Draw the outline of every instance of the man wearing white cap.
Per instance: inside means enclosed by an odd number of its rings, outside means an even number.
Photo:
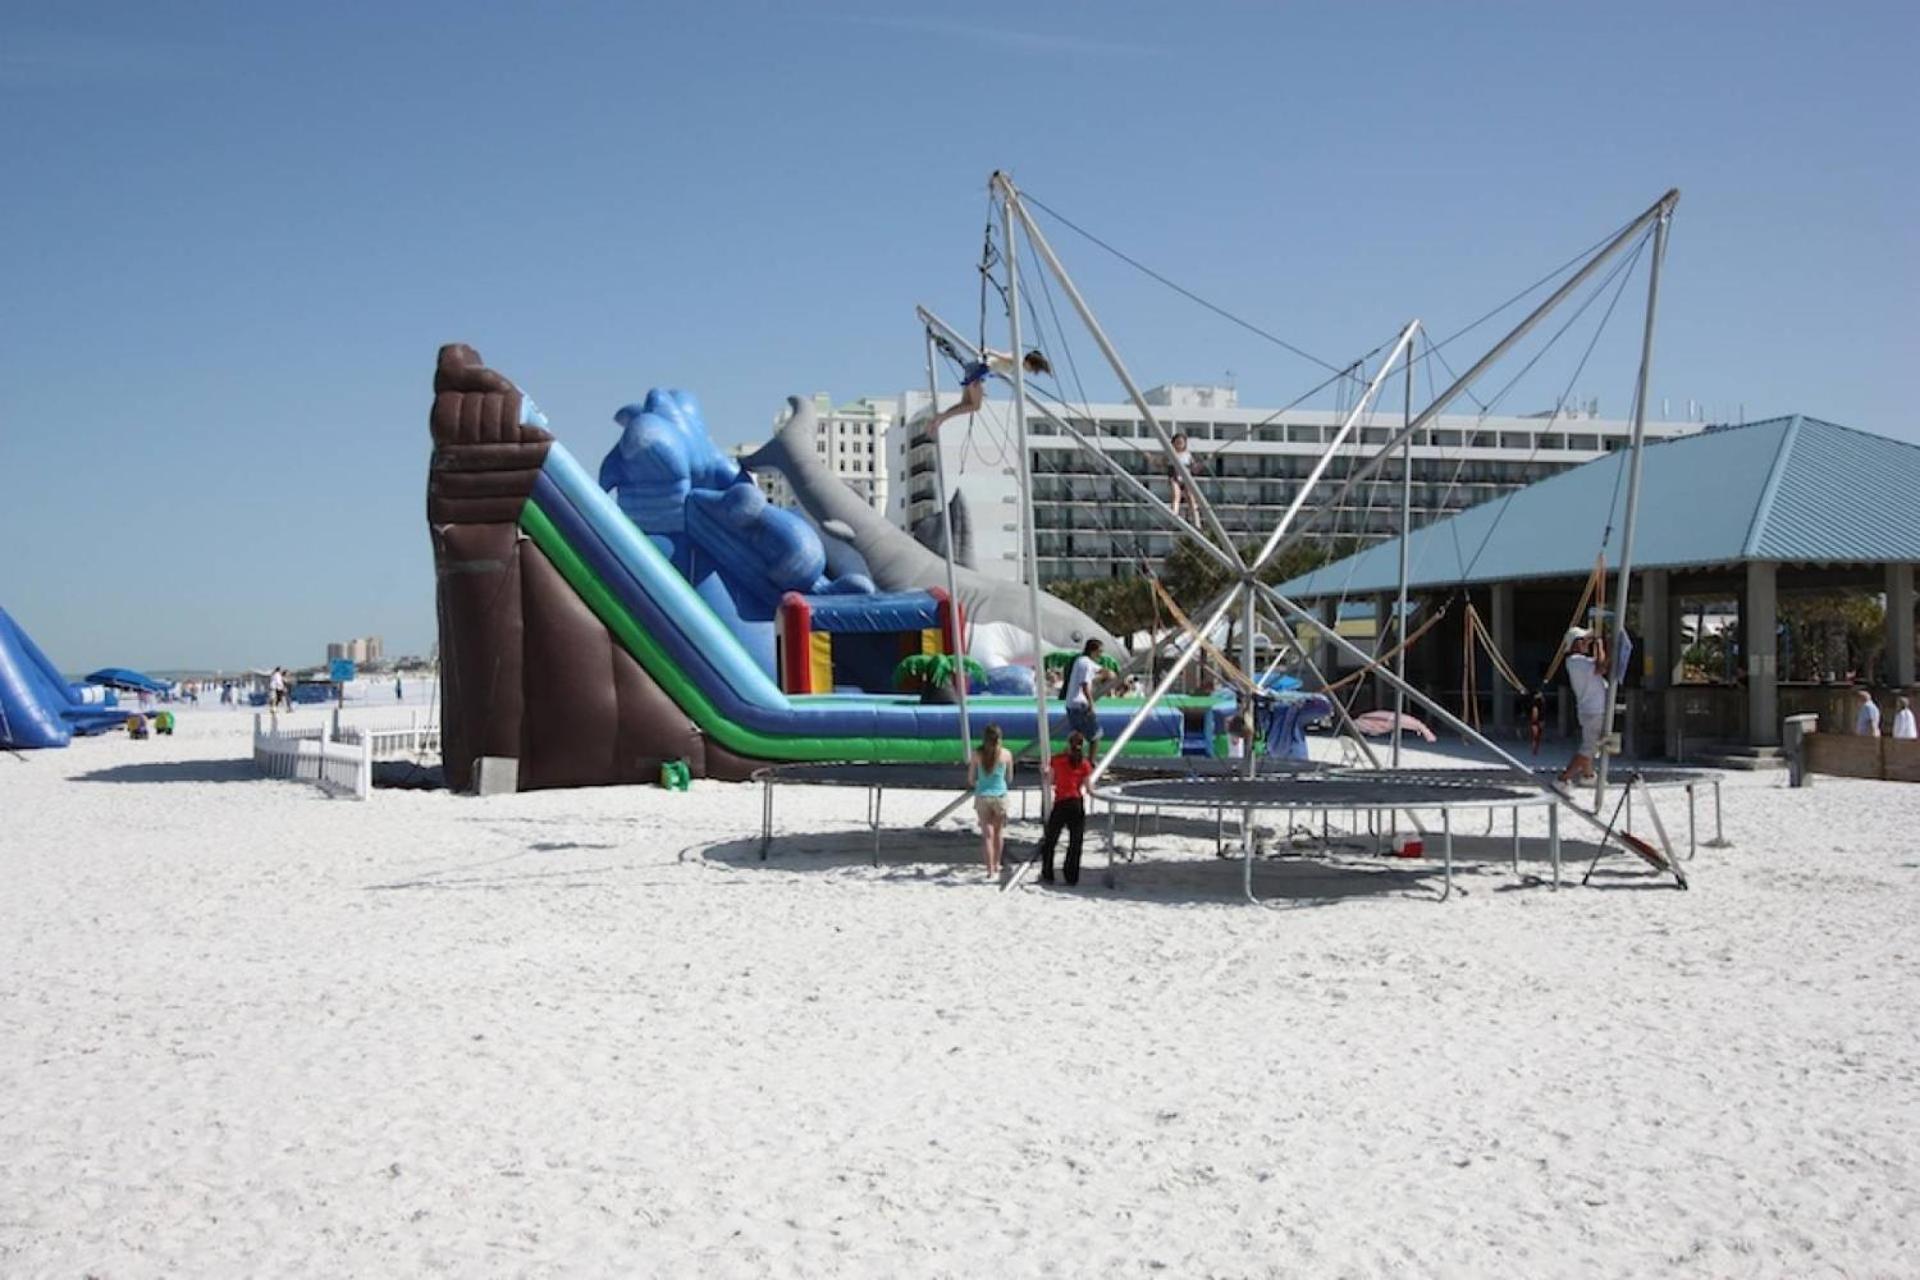
[[[1599,753],[1609,694],[1604,667],[1604,646],[1599,638],[1586,628],[1574,627],[1568,631],[1565,642],[1568,652],[1566,667],[1575,700],[1580,729],[1580,744],[1572,760],[1559,776],[1561,783],[1582,782],[1592,779],[1594,762]]]

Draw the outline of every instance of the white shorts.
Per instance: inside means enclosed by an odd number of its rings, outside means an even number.
[[[1579,718],[1581,741],[1580,753],[1591,758],[1597,758],[1604,729],[1604,714],[1589,717],[1584,715]]]

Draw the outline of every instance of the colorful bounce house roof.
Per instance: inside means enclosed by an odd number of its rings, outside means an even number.
[[[135,693],[166,694],[172,689],[171,685],[140,672],[124,668],[103,668],[87,675],[85,679],[87,683]]]
[[[0,749],[23,750],[66,746],[74,735],[102,732],[120,725],[125,717],[120,711],[84,704],[47,656],[5,610],[0,608]]]

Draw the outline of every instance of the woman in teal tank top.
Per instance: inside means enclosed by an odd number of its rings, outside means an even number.
[[[1002,744],[1002,733],[997,724],[989,724],[984,729],[981,745],[969,759],[969,779],[974,792],[976,813],[982,837],[982,853],[990,878],[997,881],[1000,875],[1007,813],[1006,800],[1013,761],[1011,754]]]

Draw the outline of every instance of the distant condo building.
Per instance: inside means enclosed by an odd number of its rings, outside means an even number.
[[[327,661],[348,660],[358,665],[379,662],[383,656],[383,642],[380,636],[368,636],[353,639],[346,642],[333,642],[326,645]]]
[[[1327,411],[1241,408],[1231,387],[1168,385],[1144,393],[1168,434],[1185,433],[1200,469],[1199,486],[1236,540],[1256,542],[1272,529],[1337,430],[1343,416]],[[1411,523],[1415,528],[1627,446],[1632,424],[1598,417],[1592,406],[1577,412],[1528,416],[1441,415],[1412,445]],[[1159,562],[1178,540],[1166,522],[1039,412],[1028,417],[1039,571],[1042,581],[1128,575],[1144,558]],[[1000,386],[974,421],[951,419],[938,433],[949,491],[964,492],[975,569],[1011,579],[1022,576],[1017,459],[1009,397]],[[908,391],[894,401],[886,442],[885,512],[892,523],[908,530],[937,513],[934,444],[927,434],[928,396]],[[1060,411],[1064,418],[1164,501],[1170,496],[1164,451],[1132,404],[1091,404]],[[1375,541],[1399,534],[1403,464],[1396,455],[1332,514],[1317,518],[1309,530],[1316,539]],[[1369,457],[1396,432],[1401,415],[1395,410],[1364,419],[1307,502],[1311,512],[1333,494],[1358,461]],[[1648,422],[1650,441],[1688,434],[1701,429],[1693,422]]]
[[[888,493],[889,470],[885,450],[887,434],[898,413],[898,397],[863,397],[835,407],[829,394],[819,393],[812,397],[817,429],[816,452],[829,471],[863,497],[874,509],[884,511]],[[776,471],[755,471],[756,481],[774,504],[791,509],[797,505],[790,488]],[[729,452],[738,460],[753,452],[759,444],[734,446]],[[785,411],[775,418],[775,430],[786,423]]]

